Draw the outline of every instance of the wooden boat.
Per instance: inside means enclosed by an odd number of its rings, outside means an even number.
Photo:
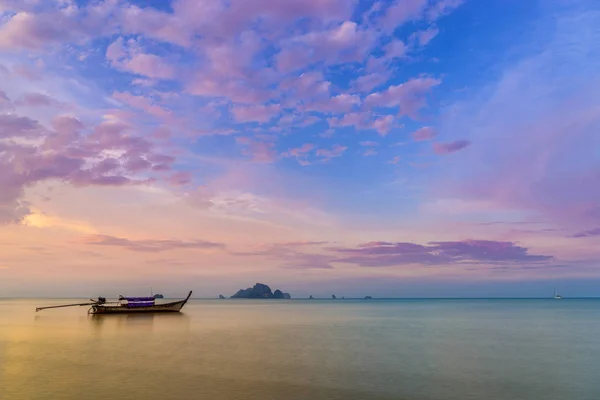
[[[92,314],[120,314],[145,313],[180,312],[183,307],[188,301],[192,294],[191,290],[185,299],[168,303],[156,304],[154,297],[126,297],[120,296],[118,302],[106,302],[105,297],[100,297],[96,300],[90,300],[92,303],[81,303],[55,306],[41,307],[36,308],[36,312],[44,309],[77,306],[91,306],[87,313]]]

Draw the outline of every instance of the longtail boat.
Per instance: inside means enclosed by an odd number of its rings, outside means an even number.
[[[127,297],[119,296],[118,302],[107,302],[105,297],[100,297],[96,300],[90,299],[90,303],[81,303],[42,307],[36,308],[36,312],[46,309],[79,306],[90,306],[88,314],[112,314],[135,313],[179,312],[188,301],[192,294],[191,290],[187,297],[183,300],[166,303],[161,303],[157,304],[154,297]]]

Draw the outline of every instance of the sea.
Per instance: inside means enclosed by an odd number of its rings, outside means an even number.
[[[189,399],[283,399],[488,400],[600,400],[600,299],[512,299],[288,300],[191,300],[179,314],[91,316],[85,307],[65,308],[35,312],[35,306],[71,303],[74,299],[0,299],[0,400]]]

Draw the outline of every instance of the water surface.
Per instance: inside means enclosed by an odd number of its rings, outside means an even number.
[[[184,309],[184,314],[88,316],[84,307],[34,312],[35,306],[74,302],[54,300],[0,300],[0,400],[43,399],[228,399],[317,399],[498,400],[503,399],[600,400],[600,300],[399,300],[391,301],[317,300],[313,301],[193,300]]]

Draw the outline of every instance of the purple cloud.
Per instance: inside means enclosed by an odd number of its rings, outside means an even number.
[[[442,155],[453,153],[461,150],[467,147],[471,144],[468,140],[458,140],[453,142],[447,143],[434,143],[433,148],[435,153]]]
[[[477,263],[504,264],[543,262],[551,260],[552,256],[528,254],[528,250],[511,242],[503,242],[479,240],[466,240],[458,242],[431,242],[427,245],[402,242],[372,242],[363,244],[353,248],[330,248],[329,250],[341,255],[334,261],[344,263],[349,263],[367,267],[404,265],[411,264],[435,265],[456,263],[463,264]]]
[[[62,106],[62,104],[56,99],[48,95],[41,93],[35,93],[31,92],[29,93],[25,93],[22,98],[16,101],[16,104],[31,107],[57,106]]]
[[[600,236],[600,228],[596,228],[589,230],[580,232],[573,235],[571,236],[574,238],[580,238],[591,237]]]
[[[13,114],[0,114],[0,138],[16,138],[14,137],[27,138],[38,137],[42,135],[44,131],[41,125],[36,121],[30,118]]]
[[[99,246],[117,247],[138,252],[148,252],[153,253],[174,250],[188,249],[197,250],[225,248],[223,244],[213,242],[196,240],[194,241],[170,240],[135,240],[105,235],[92,235],[86,237],[81,240],[84,244]]]
[[[21,217],[2,217],[3,222],[19,220],[27,209],[20,200],[26,187],[46,180],[55,179],[70,183],[75,186],[117,186],[146,184],[154,181],[153,177],[136,178],[136,174],[168,171],[175,160],[172,156],[157,152],[154,143],[143,137],[135,135],[134,127],[122,122],[103,122],[90,129],[74,117],[58,115],[51,120],[51,129],[44,128],[35,120],[13,114],[2,114],[0,118],[0,138],[36,139],[36,142],[19,144],[9,142],[0,144],[0,188],[0,206],[4,215],[16,215]],[[106,155],[106,150],[114,150],[122,155],[110,157]]]
[[[436,132],[434,128],[433,127],[425,126],[427,127],[422,127],[418,129],[412,133],[413,139],[416,141],[424,141],[429,140],[435,137],[436,136]]]
[[[427,77],[423,77],[410,80],[399,85],[391,86],[384,91],[371,94],[367,96],[364,103],[366,107],[399,107],[399,115],[405,115],[416,119],[419,110],[426,105],[426,95],[435,87],[442,82],[438,79]]]
[[[275,149],[275,143],[268,141],[260,141],[246,137],[238,137],[235,142],[242,146],[243,146],[242,154],[249,156],[252,162],[259,163],[270,163],[276,160],[278,155]]]

